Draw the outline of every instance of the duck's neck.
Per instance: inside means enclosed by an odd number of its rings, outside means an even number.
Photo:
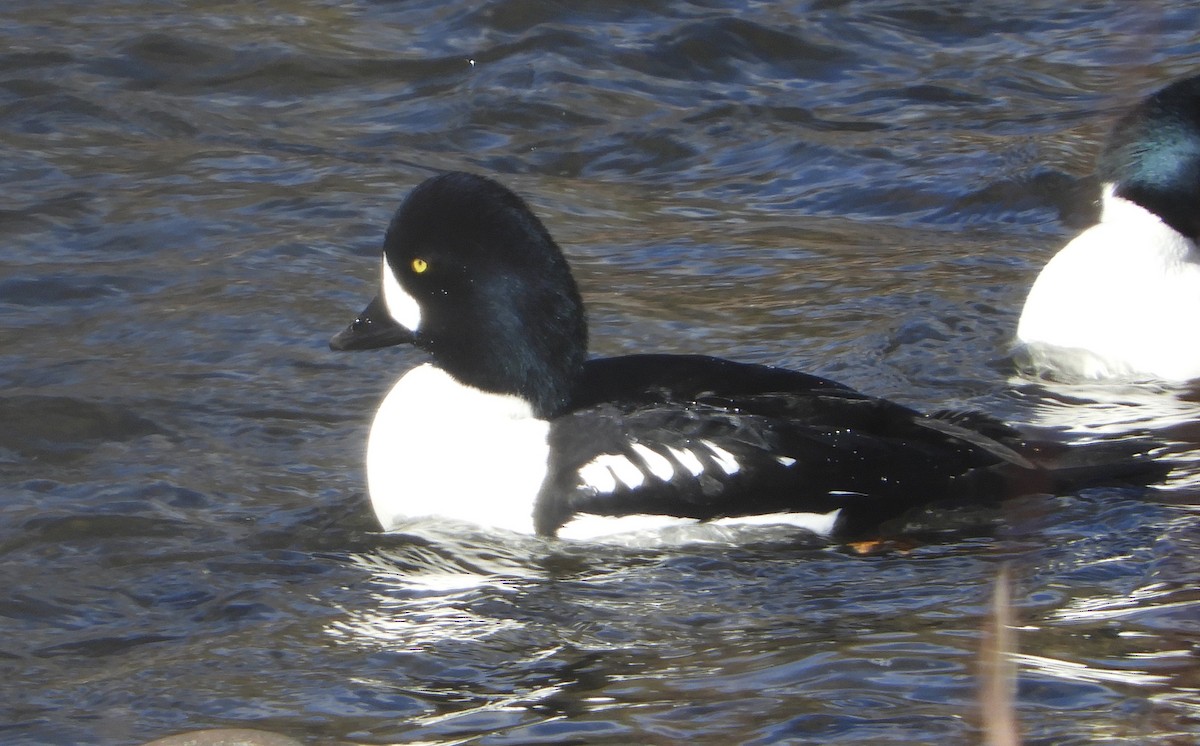
[[[1161,189],[1138,182],[1124,183],[1106,182],[1102,194],[1102,222],[1109,222],[1115,218],[1125,218],[1130,210],[1136,207],[1194,245],[1200,240],[1200,210],[1197,206],[1200,195],[1200,188],[1191,185],[1181,189]],[[1200,178],[1200,173],[1193,173],[1192,178]],[[1199,167],[1192,171],[1200,171]]]
[[[512,328],[505,333],[486,336],[482,334],[458,341],[452,346],[429,346],[436,365],[462,384],[490,393],[514,396],[529,403],[534,415],[542,419],[550,419],[562,413],[571,399],[574,387],[582,372],[586,353],[586,341],[579,339],[579,328],[565,334],[563,329]]]
[[[1164,263],[1171,263],[1200,260],[1196,253],[1196,243],[1163,221],[1161,217],[1139,204],[1118,194],[1114,184],[1106,184],[1102,193],[1100,224],[1118,228],[1122,235],[1136,236],[1136,240],[1131,240],[1128,245],[1135,248],[1141,255],[1155,255]]]

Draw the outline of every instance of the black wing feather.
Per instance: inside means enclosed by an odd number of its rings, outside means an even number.
[[[656,514],[705,519],[791,511],[825,513],[841,508],[836,530],[844,539],[867,532],[916,506],[938,501],[991,499],[1121,480],[1144,484],[1160,472],[1148,468],[1144,443],[1112,448],[1088,460],[1070,450],[1025,441],[1017,430],[982,414],[941,412],[926,416],[902,405],[869,396],[832,381],[794,371],[700,356],[639,355],[588,361],[568,409],[551,422],[549,474],[536,501],[535,524],[538,532],[550,536],[579,513],[613,516]],[[625,459],[643,475],[639,485],[612,480],[612,489],[601,489],[582,478],[581,470],[600,455]],[[671,464],[671,476],[662,478],[662,458]],[[653,452],[658,472],[639,448]]]
[[[552,475],[539,496],[536,520],[539,533],[552,534],[578,513],[618,516],[647,513],[706,519],[778,512],[826,512],[844,508],[843,524],[848,527],[868,518],[874,523],[900,513],[925,496],[945,494],[952,480],[975,467],[995,464],[998,458],[969,444],[947,454],[947,437],[943,432],[908,425],[909,434],[883,434],[864,429],[807,422],[793,417],[774,417],[749,411],[768,406],[754,397],[744,397],[738,410],[705,402],[627,407],[608,405],[580,410],[553,422],[551,433]],[[623,457],[640,469],[642,483],[632,488],[617,479],[611,492],[586,485],[579,471],[603,453]],[[672,465],[672,477],[663,480],[635,445],[645,447]],[[734,469],[718,455],[714,447],[733,459]],[[849,405],[857,408],[871,402],[852,398]],[[689,453],[693,461],[686,465],[676,453]]]

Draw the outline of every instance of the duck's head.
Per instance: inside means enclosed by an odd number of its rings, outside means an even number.
[[[412,190],[393,217],[384,240],[380,293],[350,325],[329,342],[333,350],[362,350],[409,343],[429,352],[435,364],[461,382],[486,391],[521,396],[542,416],[551,416],[565,405],[586,357],[587,331],[582,301],[563,254],[539,219],[516,194],[492,180],[473,174],[453,172],[430,178]]]
[[[1200,240],[1200,74],[1174,83],[1154,93],[1116,122],[1098,162],[1098,176],[1116,196],[1132,201],[1157,215],[1170,227],[1194,241]]]

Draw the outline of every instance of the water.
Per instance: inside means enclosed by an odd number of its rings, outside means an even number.
[[[781,3],[320,2],[12,2],[0,14],[0,528],[0,743],[133,743],[199,727],[259,727],[315,743],[976,743],[976,668],[981,620],[999,567],[1011,566],[1020,631],[1019,717],[1029,744],[1194,743],[1200,726],[1200,529],[1195,391],[1148,387],[1056,387],[1019,379],[1006,357],[1021,300],[1037,269],[1093,212],[1090,167],[1111,115],[1166,81],[1197,71],[1200,11],[1181,3],[992,4],[890,1]],[[1083,439],[1152,430],[1175,443],[1181,460],[1168,490],[1107,489],[1009,502],[988,530],[954,531],[913,550],[862,557],[787,534],[755,533],[734,544],[598,548],[428,529],[409,536],[376,535],[363,493],[362,453],[370,412],[412,352],[335,355],[324,346],[371,295],[381,232],[399,199],[426,175],[449,167],[491,173],[526,196],[567,250],[589,304],[595,352],[700,351],[803,368],[926,409],[965,405]]]

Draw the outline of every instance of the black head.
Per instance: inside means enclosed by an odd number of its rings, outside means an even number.
[[[587,333],[583,304],[565,258],[545,227],[518,196],[495,181],[472,174],[451,172],[428,179],[413,190],[394,215],[385,237],[382,292],[353,324],[330,342],[333,349],[365,349],[409,342],[429,351],[438,365],[462,382],[492,392],[515,394],[529,401],[540,416],[553,416],[565,406],[586,357]]]
[[[1134,202],[1156,214],[1173,229],[1194,240],[1200,239],[1200,75],[1174,83],[1151,95],[1117,122],[1099,159],[1098,174],[1103,182],[1116,184],[1116,195]]]

